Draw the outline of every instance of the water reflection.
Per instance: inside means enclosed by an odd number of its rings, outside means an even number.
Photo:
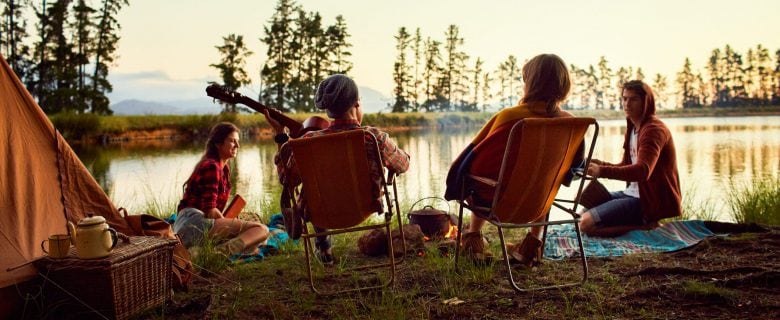
[[[777,175],[780,168],[780,117],[699,118],[684,118],[664,119],[674,136],[684,197],[689,197],[692,203],[714,202],[714,216],[724,220],[732,220],[726,200],[731,184],[743,184],[757,178]],[[152,206],[172,213],[182,193],[182,185],[199,159],[203,148],[202,142],[175,143],[167,141],[142,144],[123,144],[106,147],[84,146],[74,148],[81,159],[117,205],[127,207],[133,212],[145,211]],[[470,141],[478,129],[434,130],[391,133],[401,147],[412,155],[410,171],[397,181],[404,212],[415,200],[425,197],[442,195],[449,164]],[[253,141],[245,137],[237,158],[232,164],[234,190],[247,197],[250,208],[261,208],[263,203],[276,204],[279,191],[273,160],[277,148],[272,141]],[[621,158],[625,122],[620,120],[600,121],[601,129],[594,157],[615,162]],[[606,181],[607,188],[621,189],[625,183],[618,181]],[[564,187],[560,192],[566,196],[573,191]]]

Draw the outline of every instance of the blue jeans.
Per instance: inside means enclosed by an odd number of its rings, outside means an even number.
[[[182,241],[183,245],[187,248],[194,246],[200,245],[204,238],[204,236],[214,224],[214,219],[205,218],[205,214],[201,210],[194,208],[184,208],[177,214],[177,218],[172,227],[174,232],[179,235]]]
[[[645,223],[642,213],[640,199],[626,195],[621,191],[610,193],[612,199],[604,203],[589,210],[597,227],[629,226],[636,225],[644,225]]]

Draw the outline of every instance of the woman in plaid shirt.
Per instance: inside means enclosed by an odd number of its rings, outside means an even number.
[[[230,256],[246,252],[252,254],[260,243],[266,240],[269,234],[266,226],[257,222],[245,221],[234,219],[224,218],[222,214],[230,194],[231,187],[229,178],[230,172],[227,161],[235,157],[240,146],[238,129],[233,123],[223,122],[212,127],[206,146],[206,151],[185,184],[184,198],[179,202],[177,218],[172,229],[180,236],[184,245],[188,248],[201,244],[205,234],[212,239],[231,239],[217,247],[218,251]]]

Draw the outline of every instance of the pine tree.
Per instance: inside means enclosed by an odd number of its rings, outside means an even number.
[[[772,70],[770,53],[768,49],[759,44],[756,48],[757,62],[756,60],[758,81],[757,88],[757,97],[761,104],[769,104],[771,101],[773,92],[772,89]]]
[[[481,58],[477,57],[474,67],[472,70],[473,96],[472,100],[463,111],[478,111],[480,104],[480,100],[486,100],[486,96],[480,99],[480,95],[482,88],[482,81],[485,79],[483,75],[483,67],[484,61],[481,60]]]
[[[420,73],[421,68],[421,62],[423,58],[424,50],[420,28],[418,27],[416,30],[411,46],[414,58],[412,89],[410,93],[410,96],[413,112],[418,112],[420,108],[420,105],[422,81]]]
[[[772,92],[774,93],[773,104],[780,104],[780,48],[775,53],[775,66],[774,73],[773,88]]]
[[[657,105],[660,109],[666,107],[666,103],[667,97],[666,91],[668,90],[668,85],[667,78],[659,73],[657,73],[654,78],[653,83],[653,87],[655,96],[655,100]]]
[[[292,36],[292,41],[288,42],[290,64],[289,71],[291,75],[290,81],[284,93],[284,98],[292,110],[301,111],[312,111],[306,107],[313,94],[310,84],[309,74],[307,73],[307,67],[311,58],[308,49],[312,46],[312,42],[321,29],[321,25],[313,26],[320,23],[318,14],[309,14],[300,7],[295,11],[296,17],[293,21]]]
[[[442,63],[442,58],[440,48],[441,42],[433,40],[429,36],[425,43],[425,67],[423,73],[423,80],[425,84],[425,93],[426,99],[422,106],[426,111],[430,112],[442,109],[445,104],[445,100],[444,91],[441,85]]]
[[[612,69],[607,66],[608,62],[604,56],[601,56],[598,65],[598,76],[596,79],[596,88],[595,95],[596,101],[595,105],[597,109],[613,109],[614,107],[612,101],[614,101],[613,95],[612,80],[613,75],[612,73]]]
[[[27,21],[23,11],[30,5],[29,0],[1,0],[0,4],[4,4],[5,6],[2,12],[3,19],[0,23],[0,50],[4,55],[7,61],[19,78],[23,81],[29,77],[29,73],[31,66],[30,47],[25,42],[28,37],[27,26]]]
[[[223,85],[232,90],[236,90],[243,86],[252,83],[245,69],[246,59],[254,53],[246,48],[242,35],[230,34],[223,38],[223,44],[214,47],[220,52],[221,58],[219,63],[209,65],[219,70]],[[225,112],[237,113],[236,105],[224,103]]]
[[[732,106],[736,105],[747,98],[746,96],[744,80],[744,74],[742,68],[742,56],[731,48],[730,45],[726,45],[723,58],[725,70],[724,77],[727,93],[728,91],[726,105]]]
[[[109,65],[113,63],[116,57],[115,52],[118,46],[120,25],[117,19],[117,15],[124,5],[129,5],[128,0],[103,0],[102,8],[98,11],[99,19],[97,23],[97,31],[95,49],[95,65],[92,78],[93,92],[91,104],[91,112],[99,114],[112,114],[109,105],[110,101],[105,94],[110,92],[114,89],[108,79],[109,69]]]
[[[83,0],[78,0],[77,4],[73,7],[74,19],[71,28],[74,32],[72,39],[75,43],[76,47],[73,57],[73,62],[77,68],[77,84],[75,89],[77,93],[74,98],[71,107],[81,114],[89,108],[89,98],[93,96],[92,87],[87,85],[87,69],[90,62],[90,58],[94,52],[93,43],[94,43],[93,32],[96,26],[91,20],[92,16],[96,11],[92,8]]]
[[[39,104],[46,113],[56,113],[69,110],[72,103],[72,99],[76,94],[75,90],[77,74],[73,59],[74,54],[72,45],[66,35],[66,22],[70,0],[60,0],[48,6],[44,6],[38,14],[40,19],[42,39],[35,44],[36,50],[44,58],[35,65],[38,76],[33,82],[33,94],[38,97]]]
[[[265,89],[261,94],[261,100],[274,103],[276,108],[283,110],[289,110],[285,100],[285,88],[290,85],[293,76],[291,67],[294,60],[291,47],[295,45],[293,42],[293,15],[298,12],[299,6],[292,0],[279,0],[279,1],[270,22],[270,26],[264,26],[264,30],[265,36],[259,40],[268,46],[267,53],[267,61],[263,67],[261,73],[261,77],[266,85]]]
[[[616,87],[615,85],[616,91],[616,97],[621,100],[622,92],[622,88],[624,84],[631,80],[632,68],[620,67],[615,74],[616,82],[615,81]],[[619,103],[615,109],[622,109],[622,104]]]
[[[514,55],[509,55],[505,61],[499,64],[498,69],[498,77],[500,85],[500,108],[503,108],[507,106],[514,106],[519,97],[520,93],[518,88],[521,86],[519,82],[522,78],[517,60]]]
[[[635,80],[636,79],[637,80],[644,81],[645,77],[644,73],[641,67],[637,67],[636,72]]]
[[[686,57],[683,69],[677,75],[678,94],[680,95],[680,105],[684,108],[690,108],[698,105],[698,98],[696,92],[696,75],[694,75],[690,61],[690,59]]]
[[[757,54],[756,54],[751,47],[746,54],[745,66],[742,70],[744,77],[744,83],[746,98],[751,101],[751,104],[755,103],[755,100],[757,100],[758,90],[757,86],[758,78]]]
[[[408,91],[410,87],[411,78],[410,71],[411,67],[406,60],[406,54],[411,41],[411,35],[407,32],[405,27],[401,27],[395,37],[397,54],[393,69],[394,95],[394,102],[391,108],[392,112],[404,112],[410,107]]]
[[[348,74],[351,70],[353,66],[351,62],[347,59],[352,55],[348,48],[352,47],[348,40],[350,36],[347,30],[347,25],[342,15],[337,15],[335,25],[329,27],[327,31],[328,41],[329,47],[333,55],[331,63],[333,65],[331,72],[336,73]]]
[[[459,106],[463,104],[463,99],[467,92],[465,75],[466,73],[466,62],[468,57],[465,53],[461,51],[461,47],[464,43],[464,39],[460,36],[458,27],[455,25],[450,25],[445,33],[445,44],[446,59],[444,67],[442,80],[443,88],[443,93],[446,98],[446,111],[450,111],[454,109],[454,102],[459,102]]]
[[[488,107],[493,96],[491,92],[491,84],[493,79],[488,71],[483,74],[482,86],[481,91],[482,89],[482,96],[484,101],[482,105],[481,111],[486,112]]]
[[[717,48],[712,51],[706,68],[708,69],[710,82],[713,89],[713,97],[712,105],[717,106],[726,102],[728,93],[725,87],[724,71],[720,49]]]
[[[598,98],[598,77],[596,69],[593,65],[589,65],[587,69],[582,70],[583,74],[581,78],[583,79],[583,90],[584,95],[589,103],[588,105],[593,105],[597,109],[599,109]]]

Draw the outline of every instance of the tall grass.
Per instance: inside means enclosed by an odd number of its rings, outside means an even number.
[[[774,225],[780,225],[780,177],[767,178],[754,180],[752,184],[739,186],[733,186],[729,191],[727,201],[731,208],[737,222],[744,223],[758,223]]]
[[[690,184],[683,194],[682,204],[683,212],[682,216],[669,219],[671,220],[690,220],[694,219],[703,220],[717,220],[718,216],[718,212],[716,206],[716,202],[711,198],[701,201],[696,201],[698,193],[698,189],[695,183],[694,184]]]

